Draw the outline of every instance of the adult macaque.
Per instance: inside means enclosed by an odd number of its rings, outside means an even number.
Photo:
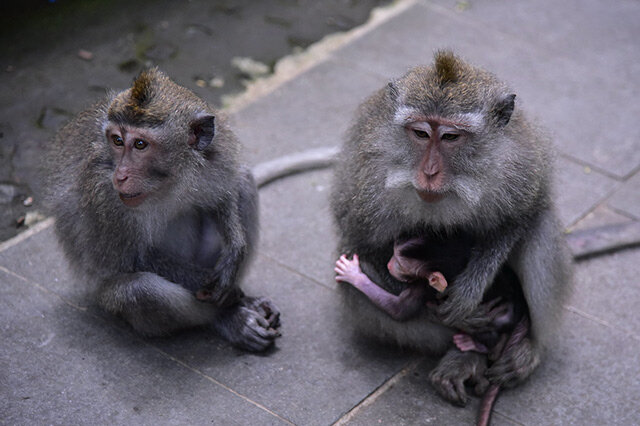
[[[448,280],[453,280],[464,268],[469,257],[471,245],[469,239],[452,236],[443,240],[421,236],[395,243],[393,255],[386,267],[393,278],[410,285],[397,296],[382,289],[365,275],[360,268],[357,253],[351,260],[342,255],[336,263],[336,281],[349,283],[366,295],[374,304],[398,321],[408,320],[426,306],[436,309],[439,295],[448,287]],[[462,352],[473,351],[487,355],[489,361],[494,362],[516,345],[529,333],[529,321],[526,311],[526,305],[515,276],[508,267],[503,267],[496,278],[483,303],[459,325],[463,330],[453,336],[454,345]],[[500,387],[479,376],[475,381],[476,393],[484,393],[478,416],[478,425],[487,425]]]
[[[449,278],[441,299],[435,307],[421,303],[417,313],[401,322],[384,313],[351,285],[338,286],[345,299],[346,322],[353,324],[366,334],[435,353],[446,353],[429,377],[437,392],[453,403],[464,405],[467,401],[465,382],[513,386],[527,378],[539,364],[541,353],[556,328],[570,285],[570,257],[556,217],[550,189],[552,152],[549,141],[526,120],[516,104],[513,92],[491,74],[471,66],[449,52],[438,52],[433,67],[418,67],[375,93],[360,107],[337,162],[331,203],[340,238],[339,249],[348,258],[357,254],[362,271],[375,283],[387,292],[397,295],[416,284],[395,279],[386,267],[398,240],[437,235],[433,249],[458,235],[468,236],[468,259],[453,279]],[[501,296],[510,301],[496,278],[505,276],[503,271],[512,271],[511,286],[523,295],[523,305],[531,324],[524,336],[503,351],[497,360],[487,368],[487,357],[474,351],[461,351],[453,343],[453,335],[473,323],[473,330],[492,325],[491,300]]]
[[[163,335],[187,327],[210,325],[233,344],[252,351],[261,351],[272,345],[278,336],[279,312],[268,299],[246,297],[237,285],[257,239],[257,191],[250,172],[238,163],[239,143],[224,120],[216,116],[216,111],[190,91],[176,84],[156,68],[140,73],[130,89],[113,94],[79,115],[57,133],[48,155],[49,203],[56,220],[56,232],[71,263],[82,278],[98,283],[97,301],[107,311],[122,316],[139,332],[146,335]]]

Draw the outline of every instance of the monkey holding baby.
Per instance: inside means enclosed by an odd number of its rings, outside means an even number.
[[[336,164],[331,204],[338,231],[341,257],[336,264],[336,280],[352,284],[340,286],[348,322],[365,334],[443,356],[429,377],[438,394],[459,406],[467,403],[465,384],[476,384],[476,392],[518,385],[535,370],[556,326],[571,283],[571,259],[556,216],[550,188],[552,155],[551,143],[526,119],[515,103],[515,94],[490,73],[470,65],[448,51],[436,52],[434,66],[414,68],[401,78],[380,89],[360,106]]]
[[[50,145],[47,160],[48,205],[55,219],[55,231],[72,266],[82,279],[97,283],[97,302],[107,311],[122,317],[138,332],[145,335],[164,335],[183,328],[208,325],[233,344],[246,350],[261,351],[271,346],[279,335],[279,311],[268,299],[245,296],[237,284],[257,242],[257,191],[251,172],[238,161],[240,144],[228,126],[213,108],[186,88],[179,86],[156,68],[141,73],[128,90],[111,94],[94,106],[83,112],[60,130]]]

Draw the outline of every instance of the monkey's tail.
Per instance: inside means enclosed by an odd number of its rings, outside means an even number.
[[[493,407],[500,389],[500,385],[496,384],[491,384],[483,396],[480,406],[477,421],[477,426],[488,426],[490,419]]]
[[[495,401],[500,390],[500,385],[494,383],[489,386],[481,402],[477,419],[477,426],[488,426]],[[529,320],[526,314],[516,325],[504,346],[499,357],[508,352],[525,337],[529,330]]]
[[[325,148],[312,149],[293,154],[288,155],[258,164],[252,170],[257,186],[261,187],[272,181],[288,175],[332,166],[340,149],[339,147],[323,147]]]

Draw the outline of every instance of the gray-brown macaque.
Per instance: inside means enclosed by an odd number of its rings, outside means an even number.
[[[105,310],[123,317],[137,331],[146,335],[162,335],[187,327],[210,325],[234,345],[251,351],[261,351],[272,345],[278,336],[279,312],[269,299],[246,297],[237,285],[257,239],[257,190],[250,172],[238,162],[240,144],[224,120],[206,103],[190,91],[176,84],[156,68],[140,73],[130,89],[109,95],[93,107],[81,113],[57,134],[48,154],[48,201],[56,221],[55,229],[70,262],[83,279],[97,282],[97,300]]]
[[[336,166],[331,203],[339,238],[339,251],[347,261],[357,254],[360,268],[375,286],[396,296],[417,286],[391,275],[387,266],[399,242],[425,236],[436,252],[461,235],[468,239],[468,258],[453,277],[446,277],[447,287],[436,299],[438,303],[417,303],[416,312],[396,320],[378,307],[353,285],[338,286],[344,298],[346,321],[367,335],[444,356],[430,375],[431,382],[440,395],[454,403],[464,405],[468,400],[465,384],[478,384],[476,391],[483,392],[488,382],[496,386],[515,386],[533,373],[557,326],[571,280],[571,261],[555,212],[550,186],[553,156],[550,142],[523,115],[511,90],[490,73],[470,65],[449,52],[437,52],[433,67],[418,67],[379,90],[360,106]],[[501,301],[524,311],[530,322],[518,339],[508,344],[495,362],[488,367],[487,356],[474,350],[462,351],[453,342],[453,336],[461,330],[475,337],[479,331],[495,327],[494,308],[500,308]]]

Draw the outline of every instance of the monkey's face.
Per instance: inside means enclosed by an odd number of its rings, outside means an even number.
[[[468,140],[468,135],[458,123],[452,122],[439,117],[430,117],[410,122],[405,126],[406,134],[412,146],[412,151],[416,152],[414,184],[416,192],[422,200],[428,203],[435,203],[447,196],[450,189],[448,183],[452,179],[451,158]]]
[[[138,207],[150,197],[154,195],[166,182],[171,175],[165,161],[160,161],[163,157],[162,146],[158,143],[159,135],[154,133],[152,129],[112,124],[107,127],[106,134],[107,142],[110,144],[115,166],[112,177],[112,184],[120,199],[125,206],[132,208]]]

